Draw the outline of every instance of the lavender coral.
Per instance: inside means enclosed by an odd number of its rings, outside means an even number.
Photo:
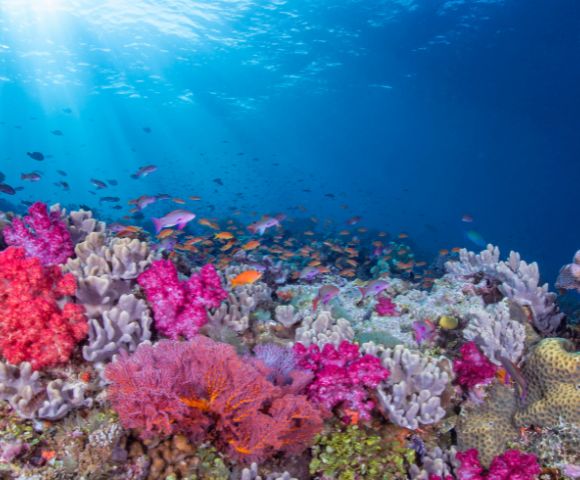
[[[43,265],[51,265],[62,264],[74,254],[74,248],[70,233],[60,215],[59,211],[49,212],[45,203],[37,202],[30,207],[26,216],[22,218],[14,218],[11,225],[4,228],[3,233],[7,245],[23,247],[28,257],[37,257]]]
[[[138,277],[138,283],[144,289],[146,297],[154,312],[155,325],[158,331],[169,338],[176,339],[181,336],[191,339],[208,320],[207,309],[212,308],[218,308],[227,295],[221,285],[221,281],[214,267],[209,264],[202,267],[198,274],[194,274],[186,281],[179,281],[176,267],[170,260],[157,260],[149,268]]]

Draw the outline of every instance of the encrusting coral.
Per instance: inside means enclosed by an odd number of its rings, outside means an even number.
[[[518,426],[526,426],[553,427],[559,425],[562,421],[569,424],[580,425],[580,353],[574,350],[572,343],[568,340],[556,338],[547,338],[538,343],[532,350],[525,361],[522,372],[527,384],[527,395],[515,415],[515,421]]]

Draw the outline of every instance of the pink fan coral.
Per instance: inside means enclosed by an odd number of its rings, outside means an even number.
[[[378,297],[378,301],[375,307],[376,313],[381,316],[393,316],[397,315],[397,311],[396,306],[389,297],[383,297]]]
[[[456,374],[456,382],[460,385],[468,389],[481,385],[489,383],[494,377],[498,368],[483,355],[474,342],[471,341],[464,344],[460,350],[461,357],[455,359],[453,365],[453,369]]]
[[[37,201],[28,210],[28,215],[23,218],[15,218],[10,226],[6,226],[3,231],[4,239],[8,245],[23,247],[28,256],[39,258],[43,265],[62,264],[74,254],[74,247],[70,234],[58,211],[48,213],[46,204]]]
[[[267,380],[262,370],[237,355],[233,347],[202,336],[197,336],[189,342],[162,341],[153,346],[142,344],[132,356],[123,353],[119,359],[107,367],[106,376],[112,382],[108,390],[109,399],[125,427],[138,429],[144,439],[159,434],[185,433],[194,441],[201,441],[212,437],[217,446],[227,450],[234,458],[246,461],[262,460],[279,452],[300,453],[323,427],[320,411],[308,402],[305,396],[291,393],[288,389],[277,387]]]
[[[471,449],[464,452],[458,452],[456,458],[462,464],[457,469],[457,478],[460,480],[534,480],[541,471],[536,455],[524,453],[518,450],[508,450],[494,458],[487,473],[486,474],[478,459],[478,453],[476,449]]]
[[[59,266],[43,266],[37,257],[26,258],[25,249],[18,247],[10,247],[0,253],[0,349],[7,360],[14,364],[26,361],[30,362],[35,370],[64,363],[68,361],[75,347],[88,333],[88,326],[83,306],[71,303],[63,303],[63,297],[73,295],[76,290],[76,283],[73,274],[63,275]]]
[[[329,410],[339,406],[364,420],[370,419],[370,414],[374,406],[374,402],[369,397],[368,389],[374,389],[383,381],[387,379],[390,372],[382,366],[378,358],[368,354],[361,356],[357,345],[344,340],[337,349],[333,344],[326,344],[321,351],[317,345],[312,345],[308,348],[297,342],[294,348],[300,367],[313,372],[315,376],[314,380],[307,388],[309,397],[322,405]]]
[[[214,267],[209,264],[202,267],[199,273],[193,275],[186,281],[179,281],[177,269],[170,260],[157,260],[138,277],[138,283],[144,290],[148,301],[152,307],[154,313],[155,325],[159,332],[173,339],[177,339],[181,336],[191,339],[208,320],[207,313],[207,308],[217,308],[228,295],[221,285],[221,281]]]

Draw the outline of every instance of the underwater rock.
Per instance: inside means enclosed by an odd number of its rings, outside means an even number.
[[[547,338],[538,343],[531,351],[526,359],[521,372],[527,382],[527,395],[515,415],[515,423],[519,426],[527,426],[554,427],[563,422],[573,425],[580,426],[580,361],[580,353],[574,350],[572,342],[559,338]]]
[[[377,392],[380,405],[387,414],[390,421],[402,427],[414,430],[423,425],[433,424],[439,421],[445,416],[446,412],[442,405],[442,398],[445,392],[449,389],[452,376],[451,367],[448,360],[443,357],[435,358],[409,349],[401,345],[397,345],[393,348],[386,348],[369,343],[362,345],[362,351],[379,357],[383,366],[391,372],[390,377],[377,388]]]

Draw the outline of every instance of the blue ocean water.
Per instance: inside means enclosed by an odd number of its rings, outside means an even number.
[[[352,215],[360,215],[365,228],[407,233],[420,258],[431,260],[439,249],[464,246],[477,250],[485,241],[520,251],[524,259],[539,261],[544,279],[552,284],[560,266],[570,261],[579,243],[580,165],[580,9],[574,0],[544,2],[537,0],[260,0],[102,0],[0,0],[0,170],[16,194],[0,193],[1,210],[25,211],[26,203],[38,200],[70,206],[87,205],[111,222],[130,214],[127,201],[140,195],[202,196],[202,201],[191,206],[199,216],[223,218],[240,209],[242,222],[252,222],[264,214],[284,213],[295,221],[313,216],[332,220],[339,230]],[[137,181],[130,177],[140,166],[155,164],[159,170]],[[146,210],[147,217],[167,213],[168,205],[160,202]],[[90,179],[115,180],[97,192]],[[35,172],[42,177],[38,181],[22,180],[20,175]],[[45,159],[37,162],[26,153],[41,152]],[[102,202],[102,196],[119,197],[119,202]],[[464,214],[473,217],[471,224],[461,221]]]

